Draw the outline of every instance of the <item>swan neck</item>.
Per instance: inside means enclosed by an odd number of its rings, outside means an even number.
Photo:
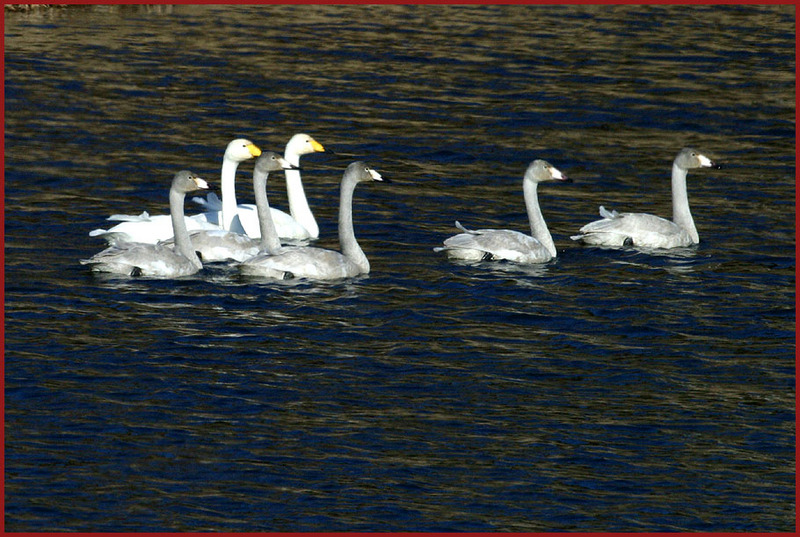
[[[680,227],[688,232],[691,238],[694,243],[699,243],[699,236],[690,211],[686,181],[687,175],[687,170],[674,163],[672,169],[672,193],[673,215],[673,222]]]
[[[237,202],[235,188],[235,176],[239,163],[224,156],[221,172],[221,192],[222,196],[221,225],[223,229],[228,230],[232,229],[234,219],[237,215]]]
[[[174,237],[174,249],[198,268],[202,268],[202,264],[193,247],[186,224],[184,214],[184,206],[185,194],[178,192],[174,190],[170,190],[170,212]]]
[[[269,173],[254,171],[253,178],[254,192],[261,236],[259,247],[261,251],[266,251],[270,253],[275,253],[281,246],[272,216],[268,200],[268,196],[266,188]]]
[[[538,200],[538,192],[537,190],[538,184],[532,181],[524,180],[523,183],[524,197],[530,225],[532,237],[536,238],[550,253],[555,258],[557,254],[554,242],[541,212]]]
[[[342,181],[340,196],[340,202],[338,226],[340,247],[343,255],[352,261],[361,268],[365,272],[369,272],[369,263],[363,251],[360,247],[356,239],[354,231],[352,213],[352,203],[356,182],[345,177]]]
[[[285,170],[286,184],[287,194],[290,214],[298,223],[304,227],[311,237],[315,238],[319,236],[319,228],[307,201],[299,170]],[[296,167],[299,167],[300,156],[293,152],[286,150],[284,157],[289,163]]]

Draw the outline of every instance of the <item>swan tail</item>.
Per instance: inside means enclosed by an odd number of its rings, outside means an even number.
[[[455,224],[456,228],[465,233],[473,235],[478,235],[481,233],[480,232],[473,230],[471,230],[463,226],[459,221],[455,221]]]
[[[601,217],[608,219],[614,219],[619,217],[619,213],[615,210],[609,211],[603,206],[599,206],[599,213]]]

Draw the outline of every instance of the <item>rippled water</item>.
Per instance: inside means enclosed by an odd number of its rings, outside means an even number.
[[[9,531],[303,531],[326,530],[553,531],[790,531],[794,529],[795,415],[795,12],[793,6],[243,6],[92,7],[5,14],[5,528]],[[87,235],[112,213],[167,212],[166,184],[175,171],[186,167],[214,180],[226,142],[240,135],[279,152],[294,132],[308,132],[331,151],[303,158],[306,191],[323,230],[319,245],[335,248],[338,181],[350,160],[365,159],[394,183],[359,186],[355,199],[356,233],[373,266],[369,276],[332,284],[243,282],[223,265],[174,282],[99,278],[77,263],[104,246]],[[693,145],[725,166],[689,173],[689,194],[702,243],[695,248],[657,253],[586,248],[568,239],[603,206],[670,215],[670,161],[683,145]],[[530,269],[499,263],[453,264],[432,250],[461,223],[526,230],[521,175],[533,158],[546,158],[576,181],[540,188],[541,205],[560,253],[557,261]],[[270,201],[285,208],[285,195],[273,180]]]

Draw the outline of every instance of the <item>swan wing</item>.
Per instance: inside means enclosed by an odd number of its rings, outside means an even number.
[[[81,260],[81,264],[90,265],[95,272],[105,272],[131,276],[172,277],[188,275],[195,273],[200,269],[187,259],[166,246],[161,244],[120,243],[109,247],[89,259]]]
[[[271,213],[274,224],[279,237],[285,240],[304,240],[312,238],[308,230],[303,226],[293,217],[289,214],[271,206]]]
[[[213,211],[217,212],[222,210],[222,201],[214,192],[207,194],[205,199],[201,197],[194,197],[190,200],[199,205],[209,212]]]
[[[552,256],[545,246],[538,240],[528,235],[512,230],[499,230],[491,229],[467,230],[462,226],[457,226],[466,232],[450,237],[444,241],[444,250],[454,257],[463,259],[506,260],[522,263],[537,263],[549,261]]]
[[[213,262],[236,261],[241,262],[258,254],[259,250],[259,242],[245,235],[218,229],[209,230],[204,229],[191,232],[190,236],[193,249],[200,254],[202,260],[209,263]],[[174,248],[174,237],[161,243]]]
[[[117,244],[125,242],[136,243],[153,244],[170,239],[173,235],[172,221],[170,215],[155,215],[151,216],[144,213],[136,217],[132,216],[109,229],[97,229],[90,231],[89,236],[103,238],[110,244]],[[203,219],[185,217],[186,226],[189,231],[204,229],[220,229],[216,225]],[[126,215],[113,215],[119,217]]]
[[[257,276],[275,274],[288,274],[295,278],[302,278],[316,280],[328,280],[346,278],[358,275],[361,271],[355,264],[340,253],[336,251],[313,247],[283,247],[280,251],[273,255],[262,253],[240,265],[241,274]]]
[[[270,207],[276,230],[280,239],[289,240],[305,240],[310,238],[309,232],[290,215],[278,209]],[[259,239],[261,235],[257,209],[254,204],[239,204],[236,219],[241,226],[241,230],[249,237],[253,239]],[[218,224],[221,220],[221,210],[213,210],[187,217],[209,224],[219,229]],[[213,229],[203,227],[200,229]]]
[[[668,248],[691,245],[692,241],[688,233],[672,221],[653,215],[645,213],[625,213],[609,212],[601,208],[601,215],[605,215],[603,219],[591,222],[580,228],[580,234],[570,237],[574,240],[580,240],[588,244],[611,246],[635,246],[653,248]]]

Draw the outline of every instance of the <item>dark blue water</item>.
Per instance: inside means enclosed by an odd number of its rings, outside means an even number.
[[[793,531],[795,524],[795,11],[793,6],[246,6],[92,7],[5,14],[5,529],[9,531]],[[166,185],[175,171],[186,167],[214,181],[226,142],[241,135],[278,152],[294,132],[308,132],[331,151],[303,158],[305,189],[322,228],[320,246],[335,247],[338,182],[347,163],[362,158],[395,182],[360,186],[355,195],[355,230],[373,268],[368,276],[332,284],[243,282],[227,266],[214,266],[174,282],[99,278],[77,262],[104,247],[87,234],[112,213],[167,212]],[[725,167],[689,173],[689,195],[702,243],[693,248],[657,253],[582,247],[568,238],[605,206],[670,216],[670,162],[683,145],[693,145]],[[529,161],[544,157],[576,181],[540,188],[541,206],[560,252],[557,261],[523,269],[502,263],[454,264],[431,250],[463,224],[526,230],[520,178]],[[269,191],[273,205],[285,207],[285,196],[276,180]],[[238,184],[248,184],[252,164],[244,164]],[[253,201],[242,186],[239,200]]]

